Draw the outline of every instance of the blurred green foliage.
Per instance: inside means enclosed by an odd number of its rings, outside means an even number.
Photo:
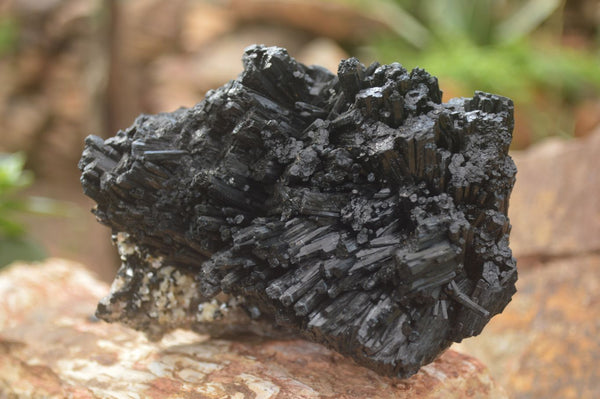
[[[19,191],[29,186],[33,181],[33,175],[29,172],[24,170],[25,158],[22,153],[14,154],[0,154],[0,267],[5,266],[15,260],[24,260],[31,261],[43,259],[46,255],[41,247],[27,238],[25,228],[22,222],[18,220],[17,215],[27,209],[27,204],[18,195]]]
[[[554,110],[570,106],[585,98],[600,96],[600,53],[585,52],[560,45],[563,0],[377,0],[369,6],[393,30],[394,34],[376,39],[373,45],[377,58],[384,63],[399,61],[407,68],[419,66],[444,79],[450,79],[466,92],[484,90],[513,98],[517,106],[536,120],[532,124],[537,131],[533,132],[535,138],[551,135],[572,134],[573,116],[555,115]],[[546,113],[556,120],[551,123],[543,123],[542,109],[549,104],[552,111]],[[541,98],[544,104],[537,104]]]
[[[19,211],[24,207],[23,203],[15,198],[15,193],[29,186],[33,181],[33,175],[29,172],[23,170],[25,162],[25,156],[21,153],[13,154],[0,154],[0,235],[7,237],[16,237],[24,234],[24,227],[12,217],[14,213]]]
[[[414,0],[383,0],[382,2],[386,17],[382,14],[383,18],[388,20],[399,36],[418,37],[418,40],[408,39],[412,44],[421,49],[440,41],[450,44],[457,40],[462,41],[467,40],[478,46],[485,46],[505,43],[526,37],[539,27],[546,20],[560,9],[563,4],[563,0],[430,0],[426,1]],[[413,19],[408,29],[414,29],[418,25],[418,32],[407,33],[407,27],[393,24],[394,19]]]
[[[384,39],[377,43],[377,48],[385,63],[400,58],[408,61],[405,66],[422,66],[434,75],[452,78],[469,90],[486,90],[510,97],[518,102],[527,103],[533,101],[536,95],[542,93],[551,95],[571,103],[600,91],[600,60],[576,50],[542,45],[522,40],[495,46],[478,46],[467,40],[457,40],[451,45],[436,44],[427,51],[415,52],[409,49],[399,50],[399,44],[392,39]]]
[[[18,28],[17,24],[15,20],[4,16],[0,16],[0,57],[7,53],[13,50],[16,45],[18,36]]]
[[[67,204],[50,199],[41,197],[26,196],[22,195],[22,190],[30,186],[33,181],[33,176],[31,172],[24,170],[25,162],[25,156],[21,153],[13,154],[0,154],[0,268],[16,260],[34,261],[43,259],[45,255],[44,249],[27,237],[27,232],[24,224],[20,217],[24,214],[66,216],[70,214]]]

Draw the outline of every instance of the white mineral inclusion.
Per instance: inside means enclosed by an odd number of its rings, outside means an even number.
[[[118,251],[122,259],[128,255],[132,255],[139,252],[139,248],[135,245],[128,241],[129,237],[129,234],[125,232],[119,232],[112,237],[116,243]]]
[[[145,309],[146,316],[153,319],[158,330],[160,325],[179,326],[188,326],[193,323],[212,322],[223,317],[229,310],[227,304],[214,298],[209,301],[194,305],[201,293],[195,278],[191,275],[185,273],[171,265],[166,264],[162,256],[155,256],[145,255],[137,245],[131,243],[129,234],[125,232],[118,232],[113,238],[123,263],[112,284],[110,294],[102,299],[100,303],[110,310],[111,318],[117,319],[121,317],[127,306],[133,306],[138,309]],[[129,266],[128,261],[129,257],[139,257],[148,266],[143,268]],[[127,292],[126,299],[117,293]]]
[[[205,302],[198,305],[198,309],[199,313],[197,318],[199,322],[211,322],[215,320],[221,313],[227,309],[226,306],[222,306],[224,304],[213,298],[210,302]]]

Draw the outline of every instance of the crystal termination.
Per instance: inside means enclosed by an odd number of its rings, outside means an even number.
[[[107,321],[119,321],[157,339],[173,328],[183,327],[220,336],[250,331],[261,334],[297,334],[333,349],[382,374],[407,378],[454,342],[479,333],[492,316],[502,311],[515,292],[516,264],[509,247],[508,204],[517,169],[508,154],[513,125],[513,105],[510,99],[482,92],[442,104],[437,79],[418,67],[409,73],[399,64],[363,66],[356,58],[341,61],[337,76],[320,67],[300,65],[281,47],[250,46],[243,56],[244,71],[238,78],[207,94],[204,100],[192,108],[154,115],[141,115],[131,127],[106,140],[89,135],[80,164],[84,192],[98,203],[94,211],[99,221],[111,227],[123,262],[109,295],[100,302],[96,315]]]

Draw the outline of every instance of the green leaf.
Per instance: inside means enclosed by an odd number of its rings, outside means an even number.
[[[378,0],[370,9],[373,15],[383,22],[398,36],[418,49],[423,49],[429,44],[430,38],[430,31],[422,25],[416,18],[399,5],[390,0]]]
[[[10,219],[6,216],[4,211],[3,214],[0,214],[0,237],[6,237],[13,238],[21,236],[25,233],[25,229],[23,224]]]
[[[17,43],[18,37],[18,26],[15,20],[11,18],[4,16],[0,16],[0,56],[10,52],[14,49]]]
[[[496,26],[494,30],[494,35],[499,42],[506,42],[516,40],[524,37],[532,32],[537,28],[556,11],[557,11],[562,4],[562,0],[529,0],[522,7],[518,9],[510,16]]]
[[[15,153],[13,154],[0,154],[0,236],[11,237],[13,238],[21,236],[25,233],[25,227],[15,216],[25,213],[48,216],[60,216],[62,217],[73,216],[76,208],[68,203],[47,198],[30,196],[24,197],[16,195],[18,191],[26,187],[32,183],[33,179],[33,173],[23,170],[25,163],[25,157],[23,153]]]
[[[428,26],[436,32],[438,40],[447,43],[457,40],[470,40],[478,44],[489,44],[491,30],[494,25],[494,15],[492,11],[494,0],[434,0],[425,2],[428,22]]]
[[[25,163],[25,155],[22,153],[16,153],[12,154],[0,154],[0,197],[9,193],[29,186],[33,181],[33,175],[31,172],[23,170]]]

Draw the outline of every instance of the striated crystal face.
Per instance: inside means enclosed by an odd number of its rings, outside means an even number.
[[[508,201],[517,171],[508,153],[513,125],[513,105],[510,99],[484,93],[443,103],[436,78],[419,68],[408,73],[400,64],[363,66],[355,58],[341,61],[337,76],[320,67],[298,64],[283,48],[252,46],[243,55],[244,72],[236,79],[209,93],[196,107],[155,115],[141,115],[131,127],[106,140],[89,136],[80,164],[84,192],[98,203],[94,211],[99,221],[111,227],[123,262],[109,296],[100,302],[97,313],[104,320],[122,322],[157,339],[169,329],[184,327],[221,336],[248,331],[261,334],[295,334],[323,344],[382,374],[405,377],[413,374],[454,342],[479,333],[492,316],[502,311],[515,292],[516,266],[509,247]]]

